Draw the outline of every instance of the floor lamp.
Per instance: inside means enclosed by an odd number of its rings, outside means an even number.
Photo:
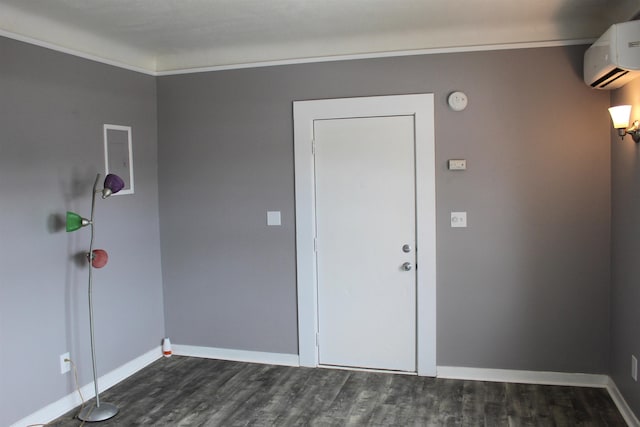
[[[93,187],[91,211],[90,219],[86,219],[73,212],[67,212],[66,217],[66,232],[72,232],[86,226],[90,226],[91,233],[89,249],[87,255],[89,262],[88,291],[90,336],[93,374],[96,401],[95,406],[88,406],[83,408],[78,415],[78,419],[89,422],[94,422],[106,420],[116,415],[119,409],[112,404],[100,401],[97,374],[95,348],[94,325],[92,287],[93,289],[92,276],[93,268],[100,268],[107,264],[108,256],[104,250],[99,249],[93,250],[94,234],[94,216],[96,196],[99,192],[104,200],[111,195],[116,193],[124,187],[124,181],[116,175],[112,174],[108,174],[105,179],[102,189],[98,189],[100,174],[97,174]]]

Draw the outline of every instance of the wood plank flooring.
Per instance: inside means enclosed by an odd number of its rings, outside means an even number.
[[[174,356],[159,360],[101,394],[101,400],[115,404],[120,408],[120,413],[110,420],[86,425],[109,426],[627,426],[606,389],[452,380],[392,374],[338,370],[286,367]],[[82,424],[76,417],[77,408],[51,424],[57,427],[77,427]]]

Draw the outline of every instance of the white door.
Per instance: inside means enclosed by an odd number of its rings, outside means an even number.
[[[417,370],[418,375],[436,376],[436,255],[434,95],[430,94],[397,95],[298,101],[293,102],[294,131],[297,307],[298,311],[299,365],[311,367],[327,364],[379,367],[384,369]],[[406,121],[413,121],[414,167],[405,167],[393,173],[388,172],[396,165],[367,166],[367,174],[375,169],[373,176],[364,176],[360,170],[368,162],[377,165],[380,151],[393,164],[412,161],[404,159],[406,138],[402,142],[394,136],[392,149],[379,139],[390,128],[398,127],[403,135],[407,135]],[[359,127],[363,123],[371,123],[379,131],[349,129],[347,133],[364,132],[368,144],[323,144],[322,132],[333,127]],[[402,216],[413,211],[395,199],[409,190],[414,185],[415,220],[399,221]],[[350,288],[319,288],[319,274],[326,278],[328,274],[345,275],[342,279]],[[323,233],[323,221],[338,222],[347,216],[358,218],[343,226],[344,231]],[[359,185],[372,187],[372,192],[360,195],[364,208],[340,202],[340,196],[353,201]],[[319,299],[322,294],[343,307],[330,308],[321,315]],[[381,277],[388,274],[388,282],[392,283],[393,297],[381,298],[383,286]],[[419,268],[407,271],[400,270],[401,265],[415,260]],[[416,241],[409,254],[398,250],[411,239]],[[415,233],[395,227],[400,223],[415,225]],[[348,249],[342,245],[365,242],[371,245]],[[410,298],[413,290],[414,304],[397,303],[404,297]],[[319,188],[321,200],[316,201],[316,178],[322,180]],[[405,306],[405,311],[396,310],[390,315],[390,307]],[[415,173],[415,179],[400,178],[406,173]],[[329,328],[338,329],[338,334],[326,334]],[[335,171],[323,167],[324,163],[339,169]],[[346,304],[342,301],[341,294],[350,296]],[[334,189],[327,192],[321,191],[327,184]],[[333,266],[327,272],[320,262]],[[318,165],[314,151],[314,144],[318,149]],[[317,125],[319,142],[314,143]],[[334,257],[337,264],[322,256]],[[324,162],[331,155],[336,161]],[[316,233],[320,231],[320,241],[316,242]],[[322,249],[327,245],[337,248],[328,250]],[[414,280],[416,286],[402,282]],[[375,196],[375,191],[390,190]],[[349,209],[363,209],[363,214]],[[404,351],[412,345],[415,351]],[[363,292],[362,285],[370,287]]]
[[[416,259],[415,148],[414,115],[370,117],[314,121],[316,205],[318,314],[318,355],[320,364],[416,372]]]

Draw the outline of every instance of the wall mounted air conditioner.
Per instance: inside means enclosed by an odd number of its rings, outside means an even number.
[[[640,75],[640,20],[636,20],[613,25],[585,52],[584,61],[584,80],[586,84],[596,89],[604,89],[609,90],[619,88]]]

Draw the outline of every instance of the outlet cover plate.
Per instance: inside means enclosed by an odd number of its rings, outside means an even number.
[[[451,227],[454,228],[466,228],[467,226],[467,212],[451,212]]]
[[[69,359],[70,361],[70,353],[68,352],[61,355],[60,356],[60,374],[64,374],[70,371],[71,367],[71,363],[67,361],[65,361],[65,359]]]

